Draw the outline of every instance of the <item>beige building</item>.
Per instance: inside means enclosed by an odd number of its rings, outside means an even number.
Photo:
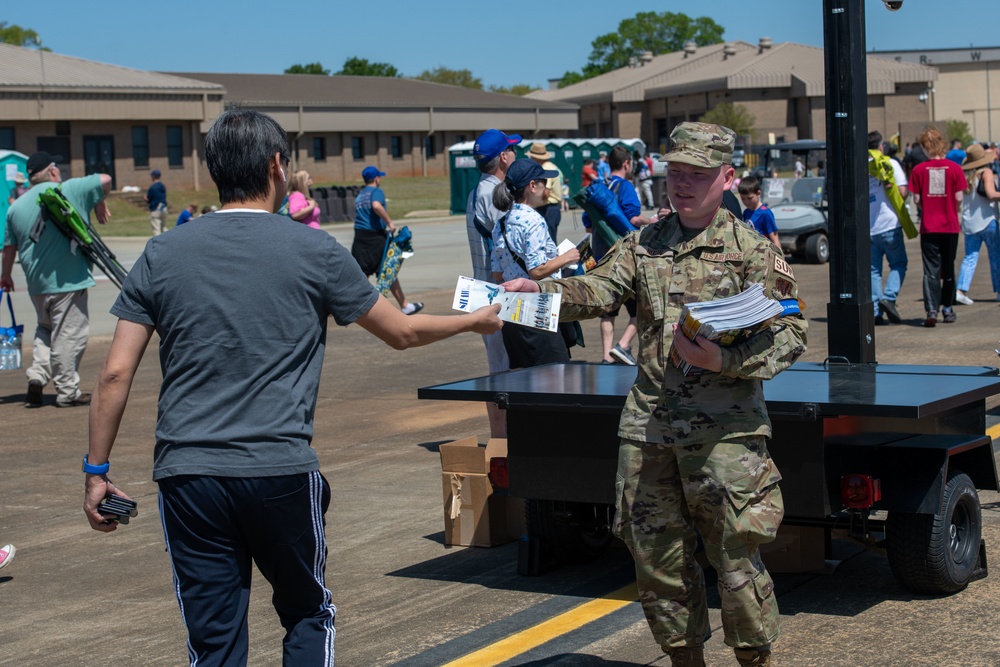
[[[316,182],[339,182],[360,181],[360,171],[371,164],[393,176],[447,175],[449,167],[448,146],[473,139],[484,130],[496,127],[528,137],[564,137],[577,130],[577,104],[562,102],[551,102],[402,78],[297,75],[190,73],[179,75],[218,84],[226,89],[226,100],[239,102],[273,116],[288,133],[296,167],[308,170]],[[201,130],[205,133],[215,117],[203,121]]]
[[[925,90],[922,98],[930,110],[932,118],[937,121],[961,120],[967,123],[974,138],[980,141],[1000,141],[1000,47],[970,47],[959,49],[944,49],[874,52],[872,54],[900,62],[915,63],[932,67],[938,71],[937,81]],[[913,133],[903,134],[903,141],[912,140]]]
[[[402,78],[232,74],[173,74],[138,70],[0,43],[0,149],[15,150],[28,155],[40,150],[63,156],[62,171],[67,178],[100,172],[112,175],[115,189],[130,186],[148,187],[150,169],[160,169],[168,188],[196,188],[212,185],[203,158],[203,136],[227,103],[234,100],[275,116],[288,133],[297,166],[309,170],[317,182],[359,182],[361,169],[370,163],[395,176],[441,175],[449,172],[448,148],[494,126],[532,138],[564,137],[578,130],[577,104],[542,101]]]
[[[766,143],[771,134],[778,141],[825,137],[825,89],[824,50],[794,43],[773,44],[765,37],[757,46],[741,41],[697,47],[692,42],[681,52],[639,58],[635,67],[623,68],[562,89],[532,93],[534,98],[580,104],[580,133],[588,135],[639,136],[654,150],[665,151],[671,129],[682,121],[699,119],[704,113],[722,103],[742,104],[756,120],[750,143]],[[868,125],[889,137],[902,127],[921,126],[931,120],[930,107],[920,98],[937,79],[937,70],[923,65],[868,56]]]
[[[204,181],[199,172],[202,122],[208,117],[214,117],[221,111],[224,90],[219,84],[89,61],[49,52],[0,44],[0,149],[16,150],[27,155],[42,150],[64,158],[61,168],[65,178],[97,173],[111,174],[116,189],[126,185],[148,186],[150,169],[159,168],[167,181],[192,186]]]

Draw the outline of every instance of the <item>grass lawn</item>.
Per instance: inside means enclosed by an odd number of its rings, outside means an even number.
[[[409,212],[427,210],[448,210],[450,206],[450,179],[446,176],[427,177],[385,177],[381,185],[386,194],[389,214],[394,220],[401,219]],[[147,210],[112,195],[107,202],[112,215],[108,224],[103,227],[98,226],[98,232],[103,236],[147,236],[151,234]],[[195,203],[200,210],[203,206],[219,205],[217,190],[205,188],[199,191],[171,189],[168,183],[168,202],[169,206],[168,227],[173,227],[177,217],[188,204]],[[345,185],[358,185],[357,181],[349,183],[317,183],[316,186]]]

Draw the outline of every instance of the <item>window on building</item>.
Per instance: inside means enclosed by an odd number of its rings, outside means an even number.
[[[391,148],[391,157],[397,159],[403,158],[403,139],[401,135],[392,135],[390,138]]]
[[[14,143],[14,127],[0,127],[0,150],[15,150]]]
[[[167,126],[166,131],[167,141],[168,166],[175,167],[183,166],[183,151],[182,126]]]
[[[134,167],[149,167],[149,149],[148,126],[132,126],[132,147]]]
[[[69,136],[71,133],[71,127],[69,121],[55,121],[55,134],[58,136]]]
[[[433,135],[429,135],[425,137],[425,158],[428,159],[434,158],[437,154],[435,136]]]
[[[352,156],[354,160],[363,160],[365,156],[364,138],[360,136],[352,136]]]
[[[456,134],[456,143],[464,143],[466,140],[466,135],[462,134],[458,134],[457,136]]]
[[[326,161],[327,156],[326,137],[313,137],[313,157],[314,161],[321,162]]]

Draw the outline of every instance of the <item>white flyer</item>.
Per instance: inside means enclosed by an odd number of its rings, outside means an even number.
[[[453,303],[453,309],[465,312],[470,312],[491,304],[500,303],[502,307],[498,316],[503,321],[553,332],[558,330],[561,293],[535,293],[507,292],[499,285],[463,276],[459,276]]]

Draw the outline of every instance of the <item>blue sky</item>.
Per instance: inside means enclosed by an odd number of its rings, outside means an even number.
[[[761,36],[822,47],[822,0],[738,0],[641,2],[637,0],[552,2],[509,0],[503,2],[428,0],[376,0],[369,2],[285,3],[243,0],[239,3],[183,0],[149,3],[86,3],[57,0],[40,9],[32,2],[9,3],[0,13],[0,20],[34,29],[54,52],[140,69],[189,72],[280,73],[291,64],[317,62],[334,72],[351,56],[390,63],[407,76],[440,66],[470,70],[487,85],[546,84],[547,80],[585,65],[594,37],[614,31],[620,21],[643,11],[669,11],[708,16],[725,28],[724,39],[756,42]],[[905,0],[902,11],[889,13],[880,0],[865,0],[868,50],[1000,46],[1000,26],[995,19],[976,35],[969,26],[995,0]]]

